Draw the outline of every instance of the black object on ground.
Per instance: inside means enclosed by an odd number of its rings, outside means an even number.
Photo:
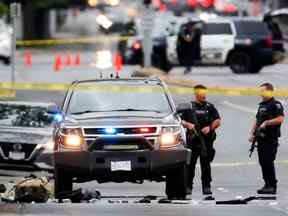
[[[163,198],[159,200],[158,203],[161,204],[169,204],[173,202],[169,199],[167,198]]]
[[[147,198],[144,198],[140,200],[139,199],[138,203],[151,203],[151,199]]]
[[[146,198],[152,200],[157,200],[158,197],[157,196],[149,195],[147,196],[145,196],[144,199]]]
[[[278,198],[275,196],[250,196],[250,197],[243,199],[238,199],[223,201],[216,201],[216,205],[243,205],[247,204],[252,201],[255,200],[275,200]]]
[[[215,200],[215,196],[214,198],[211,194],[210,196],[206,196],[202,199],[205,201],[211,201]]]
[[[0,193],[5,193],[7,189],[6,188],[4,184],[0,184]]]
[[[80,203],[84,201],[89,202],[89,200],[94,199],[101,199],[101,193],[98,191],[90,191],[82,192],[82,189],[78,189],[71,192],[65,192],[61,193],[59,201],[61,204],[63,201],[63,199],[70,199],[72,203]]]

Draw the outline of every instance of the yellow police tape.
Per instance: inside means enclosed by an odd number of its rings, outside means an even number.
[[[0,98],[5,98],[3,99],[8,98],[15,97],[16,95],[16,91],[15,90],[7,89],[0,89]]]
[[[8,94],[15,93],[10,90],[30,90],[53,91],[64,91],[68,89],[71,84],[59,83],[16,83],[2,82],[0,85],[0,94],[2,90]],[[113,92],[138,92],[147,93],[162,92],[162,89],[158,87],[152,87],[146,88],[148,87],[126,86],[114,86],[111,84],[93,84],[89,83],[85,84],[82,83],[81,85],[78,85],[77,89],[81,90],[90,91]],[[210,95],[233,96],[259,96],[260,92],[258,88],[254,88],[236,87],[235,88],[229,87],[222,87],[218,86],[214,87],[212,86],[208,88],[207,94]],[[169,89],[172,94],[181,95],[191,95],[195,93],[193,87],[169,86]],[[274,96],[288,97],[288,89],[282,89],[278,89],[274,91]]]
[[[259,164],[258,162],[252,161],[249,161],[245,162],[232,162],[216,163],[212,163],[211,166],[214,167],[231,167],[248,166],[254,166]],[[288,160],[279,160],[274,162],[276,163],[274,164],[281,165],[286,165],[284,166],[288,165]],[[199,166],[198,166],[196,167],[201,167]]]
[[[57,39],[37,40],[19,40],[16,42],[17,46],[45,46],[62,45],[81,44],[86,44],[105,43],[121,41],[126,41],[131,37],[127,36],[98,36],[96,37],[87,37],[77,38],[61,39]]]

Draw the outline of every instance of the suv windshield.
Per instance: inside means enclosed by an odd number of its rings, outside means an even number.
[[[161,86],[149,85],[146,86],[142,85],[132,85],[128,83],[124,85],[105,85],[99,84],[86,86],[80,83],[74,90],[70,103],[68,111],[69,114],[81,114],[95,112],[116,112],[114,111],[122,112],[126,111],[137,112],[151,112],[164,113],[166,114],[171,112],[171,108],[166,94]],[[86,87],[90,89],[85,90]]]
[[[241,21],[242,22],[235,22],[236,29],[238,34],[241,35],[265,35],[269,34],[269,30],[267,24],[259,21],[249,21],[245,22]]]
[[[52,122],[52,118],[49,117],[47,111],[47,107],[36,106],[32,105],[24,104],[17,104],[1,102],[0,105],[0,126],[19,127],[23,127],[42,128],[51,126]]]

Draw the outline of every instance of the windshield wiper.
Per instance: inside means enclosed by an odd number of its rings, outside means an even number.
[[[148,110],[136,109],[129,108],[125,109],[122,109],[110,110],[106,112],[118,112],[133,111],[146,112],[150,112],[163,113],[161,111],[155,110]]]
[[[144,112],[151,112],[162,113],[161,111],[155,110],[146,110],[138,109],[126,108],[128,109],[123,109],[107,110],[97,110],[99,111],[88,110],[77,112],[73,112],[70,114],[75,115],[79,115],[89,113],[104,112],[124,112],[129,111],[127,112],[131,111]]]
[[[73,112],[70,114],[75,115],[79,115],[89,113],[102,112],[100,111],[86,110],[84,111],[77,112]]]

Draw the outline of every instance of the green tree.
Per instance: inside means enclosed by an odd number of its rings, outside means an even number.
[[[44,39],[50,37],[49,26],[50,25],[49,20],[49,10],[53,8],[68,8],[72,6],[79,5],[85,5],[87,0],[16,0],[13,2],[18,2],[22,4],[23,33],[24,39]],[[14,0],[4,0],[7,6]]]
[[[42,39],[49,38],[50,36],[49,25],[50,25],[49,18],[49,9],[53,8],[68,7],[69,5],[69,0],[22,0],[21,3],[22,3],[23,13],[23,21],[24,39]]]
[[[7,5],[6,5],[2,3],[0,3],[0,17],[2,17],[4,15],[8,14],[8,9]]]

